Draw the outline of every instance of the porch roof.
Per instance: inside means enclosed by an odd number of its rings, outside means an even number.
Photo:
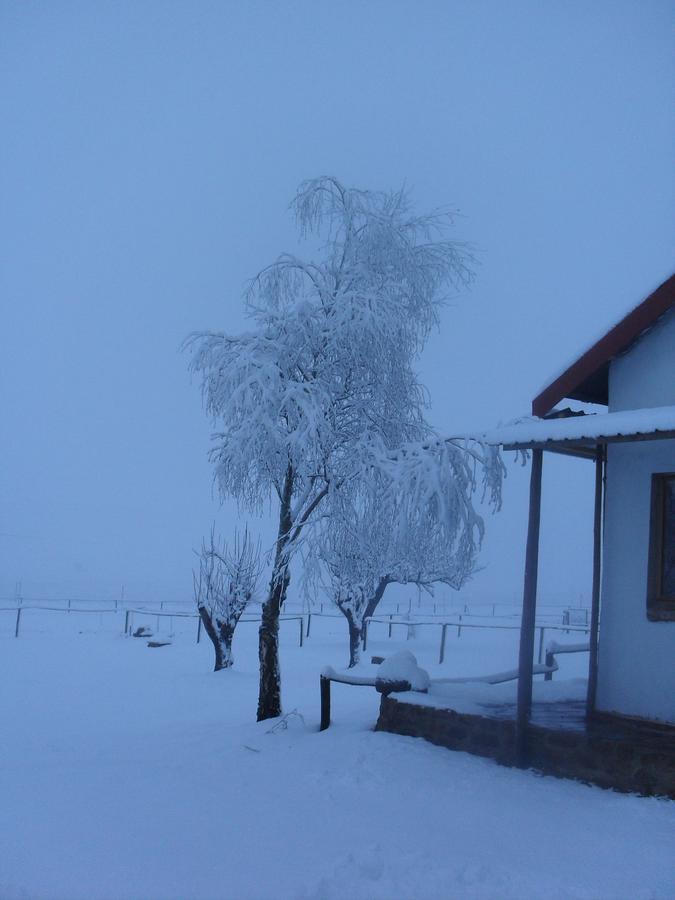
[[[469,435],[474,439],[493,446],[500,446],[507,450],[541,449],[583,457],[594,457],[597,445],[617,442],[675,438],[675,405],[595,414],[583,414],[560,418],[527,418],[480,433]]]

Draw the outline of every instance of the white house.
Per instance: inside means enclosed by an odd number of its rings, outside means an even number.
[[[597,416],[598,442],[606,457],[605,502],[602,543],[602,580],[597,662],[597,687],[593,705],[596,711],[675,723],[675,424],[671,418],[675,412],[675,279],[673,275],[540,394],[533,402],[533,413],[545,417],[564,397],[607,405],[609,416]],[[603,426],[610,425],[614,414],[623,414],[623,433],[601,443]]]
[[[484,441],[511,449],[532,449],[531,493],[520,661],[519,717],[523,734],[531,706],[531,678],[537,572],[542,455],[547,450],[596,460],[596,480],[594,574],[588,704],[590,712],[675,724],[675,274],[661,285],[551,383],[532,402],[533,419],[480,435]],[[609,412],[586,415],[559,408],[567,398],[606,406]]]
[[[621,789],[675,796],[675,278],[674,274],[547,386],[532,402],[533,417],[471,437],[508,450],[531,450],[530,499],[521,626],[515,725],[486,712],[469,716],[449,707],[430,709],[405,696],[382,699],[378,729],[425,737],[444,746],[476,753]],[[542,726],[531,721],[542,473],[545,453],[559,453],[592,461],[595,468],[593,575],[586,716],[573,724],[574,734],[555,724]],[[566,399],[598,404],[608,410],[590,414],[565,408]]]

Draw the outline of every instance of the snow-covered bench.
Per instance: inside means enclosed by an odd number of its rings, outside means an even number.
[[[498,684],[518,679],[519,674],[518,669],[514,669],[488,675],[444,678],[436,678],[431,680],[431,684],[452,684],[475,683]],[[550,680],[553,673],[558,670],[558,666],[554,658],[551,663],[533,665],[533,675],[544,674],[546,679]]]
[[[373,657],[373,663],[381,663],[375,675],[351,674],[347,672],[338,672],[330,666],[325,668],[320,675],[321,713],[320,731],[326,730],[330,726],[331,682],[354,685],[375,687],[378,692],[384,694],[414,690],[426,692],[431,684],[456,684],[475,683],[498,684],[518,679],[518,668],[481,676],[468,676],[430,679],[426,671],[420,668],[413,654],[407,651],[402,651],[383,660],[379,657]],[[552,641],[547,646],[545,664],[533,664],[532,675],[544,675],[545,680],[551,680],[554,672],[559,668],[555,658],[557,654],[589,651],[589,643],[562,644]]]
[[[320,731],[326,730],[330,726],[331,682],[353,685],[375,687],[378,692],[384,694],[414,690],[427,692],[430,680],[426,671],[418,667],[416,659],[410,651],[400,651],[382,661],[377,670],[377,674],[372,676],[338,671],[329,666],[322,671],[320,677],[321,715]]]
[[[555,656],[559,654],[569,653],[584,652],[590,651],[590,642],[586,642],[570,644],[560,644],[555,641],[550,641],[546,648],[545,662],[547,667],[555,666],[555,669],[551,668],[551,671],[545,674],[545,680],[552,680],[552,672],[559,667],[555,662]]]

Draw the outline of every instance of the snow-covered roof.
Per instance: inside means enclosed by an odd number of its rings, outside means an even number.
[[[534,417],[522,419],[514,423],[469,436],[488,445],[501,446],[507,449],[525,449],[541,445],[545,450],[547,445],[570,444],[590,445],[596,443],[606,443],[620,440],[675,437],[675,406],[666,406],[600,414],[578,415],[562,418],[542,419]]]
[[[532,402],[532,412],[536,415],[546,415],[561,399],[566,398],[606,405],[608,401],[608,373],[610,361],[628,348],[663,315],[675,307],[675,274],[671,276],[604,335],[600,338],[543,389]]]

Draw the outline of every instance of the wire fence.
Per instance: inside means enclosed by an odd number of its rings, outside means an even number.
[[[444,662],[448,629],[457,628],[457,638],[461,637],[462,629],[520,630],[520,624],[483,623],[469,622],[462,614],[453,620],[439,621],[435,619],[424,621],[417,618],[402,619],[395,618],[393,614],[388,617],[380,617],[376,616],[365,618],[362,634],[362,642],[363,652],[367,650],[368,637],[371,624],[376,623],[387,625],[388,631],[388,638],[392,638],[394,626],[402,626],[407,628],[406,639],[410,639],[414,633],[414,629],[419,626],[427,625],[441,627],[438,665]],[[542,663],[545,651],[545,635],[547,631],[561,631],[565,633],[590,633],[590,627],[566,624],[557,624],[538,622],[535,627],[539,634],[538,647],[538,663]]]
[[[175,620],[187,619],[196,620],[195,642],[200,644],[202,633],[202,621],[196,609],[164,609],[163,603],[174,603],[170,601],[133,606],[116,606],[82,607],[73,605],[74,598],[51,601],[61,605],[45,605],[33,602],[10,606],[0,607],[0,613],[14,613],[14,637],[18,638],[21,632],[22,616],[29,611],[48,613],[124,616],[124,624],[119,628],[123,635],[132,635],[136,626],[138,636],[146,636],[141,629],[146,627],[137,623],[149,619],[155,620],[157,633],[162,620],[168,620],[168,635],[174,637]],[[377,624],[386,626],[388,639],[394,638],[394,629],[406,628],[406,641],[415,636],[415,628],[426,626],[439,628],[438,664],[443,664],[446,654],[446,645],[449,632],[456,629],[456,637],[460,639],[464,630],[475,629],[519,631],[519,621],[505,622],[512,616],[482,615],[471,612],[458,614],[453,617],[435,615],[431,612],[421,616],[390,612],[370,617],[363,621],[362,644],[365,653],[372,626]],[[590,628],[580,615],[575,622],[570,609],[558,613],[554,622],[546,612],[538,614],[536,626],[538,633],[538,664],[544,660],[546,632],[556,632],[589,634]],[[311,634],[312,618],[341,619],[346,618],[338,611],[323,613],[320,609],[305,613],[283,613],[280,622],[297,622],[298,645],[302,647]],[[238,620],[242,624],[260,624],[260,616],[245,614]],[[587,611],[574,610],[575,614]]]
[[[410,619],[422,616],[442,622],[452,617],[470,617],[474,620],[497,620],[516,623],[520,621],[521,608],[519,601],[467,598],[457,597],[436,599],[421,594],[406,600],[384,597],[378,607],[377,616],[402,616]],[[0,596],[0,603],[6,604],[5,609],[20,607],[63,609],[71,611],[89,611],[95,605],[96,611],[136,609],[162,613],[171,611],[174,615],[179,612],[195,613],[193,600],[157,599],[133,599],[125,595],[124,587],[119,596],[103,598],[68,596],[58,598],[43,596],[23,596],[21,581],[17,582],[13,596]],[[590,610],[583,606],[563,605],[541,598],[537,608],[537,620],[542,623],[590,626]],[[313,615],[340,619],[341,615],[330,600],[319,598],[312,602],[288,599],[285,604],[286,614],[305,616],[307,637]],[[259,608],[260,604],[254,602],[248,609]]]
[[[124,613],[124,625],[121,630],[123,635],[132,635],[134,631],[134,622],[135,616],[139,616],[156,619],[157,630],[160,631],[160,619],[169,619],[169,634],[173,634],[173,619],[197,619],[196,643],[200,643],[202,631],[202,620],[197,612],[184,612],[176,610],[169,612],[153,610],[144,607],[136,608],[83,608],[44,606],[33,604],[23,604],[19,606],[0,607],[0,613],[6,612],[15,613],[14,638],[20,637],[22,617],[25,611],[36,611],[58,613],[96,614],[101,615],[110,614],[114,615]],[[305,618],[301,615],[293,615],[283,614],[279,617],[281,622],[298,621],[298,634],[299,646],[302,647],[304,642]],[[249,623],[260,624],[260,617],[242,616],[238,623]]]

